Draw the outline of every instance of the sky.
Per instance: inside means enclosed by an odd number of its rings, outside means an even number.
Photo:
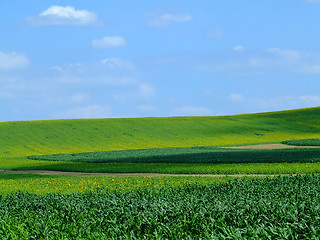
[[[265,1],[247,0],[243,1],[231,0],[220,1],[216,0],[187,1],[183,0],[113,0],[95,1],[79,0],[75,1],[47,0],[11,1],[0,0],[0,121],[40,120],[51,119],[151,117],[189,116],[211,116],[273,111],[320,106],[320,0],[271,0]]]

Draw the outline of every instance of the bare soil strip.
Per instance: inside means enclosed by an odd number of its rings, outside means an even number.
[[[317,146],[296,146],[283,144],[279,143],[280,144],[267,144],[249,145],[240,146],[228,147],[223,147],[223,148],[240,149],[280,149],[297,148],[320,148]]]
[[[286,176],[290,176],[295,174],[229,174],[231,175],[225,174],[172,174],[150,173],[103,173],[81,172],[68,172],[60,171],[38,170],[16,170],[18,171],[10,170],[0,170],[0,173],[19,174],[24,174],[47,175],[69,176],[86,177],[93,177],[97,176],[104,177],[228,177],[263,177]]]

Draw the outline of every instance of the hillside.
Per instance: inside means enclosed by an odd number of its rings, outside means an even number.
[[[320,138],[320,107],[313,108],[265,113],[208,117],[182,117],[158,118],[112,119],[55,120],[39,121],[0,122],[0,158],[23,158],[29,155],[40,154],[63,153],[98,151],[109,150],[138,149],[168,147],[215,146],[278,142],[289,139]]]

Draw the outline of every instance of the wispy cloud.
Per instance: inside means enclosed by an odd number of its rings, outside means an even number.
[[[144,105],[139,105],[136,107],[138,111],[142,112],[151,113],[149,112],[154,112],[156,108],[155,106],[146,104],[142,104]]]
[[[123,37],[117,36],[112,36],[108,37],[108,36],[101,39],[96,39],[92,41],[92,46],[95,48],[111,48],[122,47],[126,45],[126,41]]]
[[[37,16],[30,17],[26,20],[28,24],[35,25],[90,25],[98,23],[98,18],[96,14],[92,12],[85,10],[77,10],[71,6],[59,6],[55,5],[50,7],[42,12]]]
[[[94,104],[90,104],[92,105],[87,105],[69,109],[59,113],[55,114],[55,118],[65,119],[84,118],[108,118],[112,117],[112,108],[108,105]]]
[[[209,32],[207,36],[210,38],[215,38],[213,39],[220,38],[223,34],[223,33],[221,29],[216,29],[212,30],[211,32]]]
[[[141,97],[149,99],[150,98],[154,96],[155,96],[155,91],[154,87],[151,86],[151,85],[144,83],[140,85],[139,85],[138,89],[138,93]]]
[[[227,95],[225,99],[229,101],[231,100],[231,104],[233,105],[233,108],[237,108],[239,112],[238,113],[244,112],[271,111],[296,108],[309,107],[314,107],[320,105],[320,96],[314,95],[280,95],[271,97],[253,96],[247,96],[240,94],[232,94]],[[219,100],[223,102],[223,99]]]
[[[306,104],[313,106],[319,106],[320,104],[320,96],[314,95],[306,95],[304,96],[299,96],[299,100]]]
[[[49,68],[40,72],[34,68],[29,68],[24,71],[14,71],[3,74],[0,80],[1,84],[0,93],[0,101],[6,101],[8,106],[6,111],[7,115],[0,116],[4,120],[10,119],[10,116],[22,120],[38,119],[39,113],[41,113],[42,118],[48,119],[57,118],[83,118],[143,116],[152,112],[151,106],[156,96],[156,90],[151,83],[140,78],[139,69],[135,68],[134,63],[120,58],[107,58],[100,61],[94,62],[70,64]],[[12,114],[13,110],[17,110],[17,115]],[[137,106],[145,106],[138,109]]]
[[[235,102],[243,102],[245,98],[244,97],[242,94],[235,93],[231,93],[227,98],[232,101]]]
[[[320,74],[320,52],[308,52],[289,49],[272,48],[268,49],[253,50],[249,49],[244,51],[242,46],[240,45],[233,48],[232,51],[221,51],[211,55],[199,56],[190,56],[189,58],[184,56],[181,62],[189,62],[187,67],[193,66],[199,71],[215,73],[223,73],[235,75],[262,74],[279,72],[288,73],[311,74]],[[236,53],[240,51],[244,53],[240,55]]]
[[[173,13],[164,13],[152,12],[148,12],[146,15],[148,19],[148,24],[150,27],[154,27],[158,28],[170,26],[173,23],[177,23],[188,22],[192,20],[193,20],[193,16],[189,14]]]
[[[133,86],[129,89],[125,89],[114,94],[113,99],[118,102],[123,102],[128,103],[134,101],[144,101],[152,99],[156,95],[156,91],[154,87],[147,83],[142,83],[136,86]]]
[[[232,50],[237,51],[244,51],[245,49],[242,45],[238,45],[232,48],[234,49]]]
[[[118,70],[116,69],[123,70],[134,70],[135,68],[134,64],[131,62],[127,60],[125,60],[121,58],[106,58],[101,61],[101,62],[103,65],[110,69],[113,69]]]
[[[0,70],[4,70],[19,69],[24,68],[28,66],[30,62],[28,58],[23,54],[14,52],[8,53],[0,52]]]
[[[272,48],[268,50],[270,51],[269,52],[277,55],[291,61],[299,60],[299,59],[302,55],[302,53],[298,51],[292,50],[285,50],[277,48]]]

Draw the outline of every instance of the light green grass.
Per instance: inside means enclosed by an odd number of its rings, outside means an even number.
[[[63,153],[87,152],[117,150],[171,147],[216,146],[252,144],[278,142],[293,139],[320,138],[320,126],[318,121],[320,114],[320,107],[314,108],[277,112],[217,117],[185,117],[163,118],[115,119],[69,120],[36,121],[8,122],[0,122],[0,169],[37,168],[49,168],[62,170],[64,166],[68,171],[70,166],[78,167],[65,162],[55,163],[30,160],[25,157],[32,155]]]
[[[220,178],[190,176],[190,177],[183,176],[179,177],[154,177],[150,178],[140,177],[86,177],[64,176],[32,175],[34,174],[14,174],[0,173],[0,195],[5,195],[18,192],[41,195],[52,193],[58,193],[65,194],[85,192],[90,191],[94,191],[97,189],[104,189],[114,191],[129,191],[141,188],[157,189],[165,187],[178,187],[187,184],[199,184],[204,185],[227,182],[234,179],[229,177],[218,177]]]

